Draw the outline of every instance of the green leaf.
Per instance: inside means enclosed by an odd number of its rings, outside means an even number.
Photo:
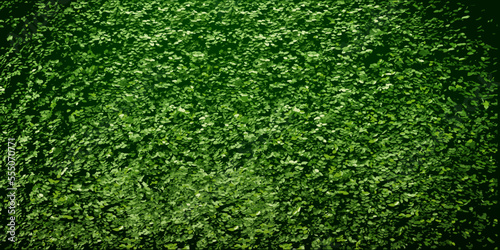
[[[475,148],[475,142],[471,139],[466,142],[466,146],[471,148]]]
[[[51,152],[55,155],[53,156],[57,156],[62,152],[62,148],[58,147],[55,147],[53,151]]]
[[[299,211],[300,213],[301,207],[300,206],[298,207],[292,212],[292,216],[298,213]]]
[[[163,246],[167,248],[165,249],[172,250],[176,250],[178,249],[177,244],[178,243],[171,243],[167,245],[165,245]]]
[[[422,50],[419,52],[419,55],[424,56],[428,56],[426,55],[430,54],[430,51],[426,49]]]
[[[125,92],[125,96],[123,98],[128,102],[133,102],[135,100],[134,95],[126,93]]]
[[[55,180],[48,178],[50,179],[48,179],[51,184],[54,184],[59,183],[59,180]]]
[[[487,110],[489,107],[490,103],[487,101],[485,101],[482,103],[485,109]]]
[[[241,94],[241,95],[240,99],[244,102],[246,102],[250,100],[247,94]]]
[[[292,243],[289,243],[285,244],[281,244],[279,245],[281,249],[282,248],[284,250],[289,250],[293,249],[293,245]]]
[[[393,207],[394,207],[398,205],[399,205],[399,201],[394,202],[387,205]]]
[[[123,229],[124,227],[125,226],[121,226],[118,228],[111,229],[115,231],[119,231]]]
[[[195,51],[191,54],[195,57],[204,57],[204,53],[203,53],[199,51]]]
[[[71,220],[74,218],[71,216],[67,215],[63,215],[60,217]]]

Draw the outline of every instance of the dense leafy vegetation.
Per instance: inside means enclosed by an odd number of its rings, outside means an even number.
[[[127,248],[192,249],[313,249],[335,247],[350,249],[419,247],[423,249],[447,246],[466,248],[490,247],[498,243],[497,219],[491,209],[497,204],[498,180],[491,175],[495,171],[496,133],[498,84],[488,77],[492,46],[464,33],[461,28],[472,17],[465,6],[455,10],[409,1],[131,1],[73,1],[68,7],[50,6],[58,10],[45,25],[38,25],[32,39],[15,52],[13,48],[0,58],[2,143],[9,137],[17,138],[20,223],[17,243],[4,242],[7,250],[19,246],[40,250],[61,247],[105,249]],[[3,18],[1,25],[16,27],[23,18]],[[51,8],[39,3],[40,13]]]

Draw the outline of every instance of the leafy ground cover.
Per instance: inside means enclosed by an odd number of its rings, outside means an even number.
[[[453,246],[463,249],[494,246],[498,240],[496,215],[492,212],[497,204],[496,152],[497,98],[498,85],[489,75],[494,64],[490,53],[497,48],[463,32],[468,21],[475,18],[464,5],[419,4],[412,1],[377,2],[373,1],[106,1],[74,1],[58,10],[17,53],[13,48],[1,58],[2,138],[18,138],[17,182],[20,190],[17,243],[4,242],[7,250],[19,247],[38,249],[61,248],[253,249],[368,249],[431,248]],[[4,26],[16,26],[22,19],[2,19]],[[46,4],[38,4],[39,11],[47,11]],[[2,217],[6,215],[6,206],[1,208]]]

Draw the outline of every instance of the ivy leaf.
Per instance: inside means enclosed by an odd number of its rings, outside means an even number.
[[[429,53],[430,55],[430,51],[426,49],[422,50],[418,53],[422,56],[427,56]]]
[[[299,207],[295,209],[292,213],[292,216],[300,212],[301,208],[300,205]]]
[[[240,99],[244,102],[246,102],[250,100],[248,96],[248,94],[241,94],[241,95]]]
[[[477,144],[471,139],[470,139],[466,142],[466,146],[470,148],[475,148],[475,144]]]
[[[125,92],[125,96],[123,98],[128,102],[133,102],[135,100],[134,95],[126,93]]]
[[[485,101],[482,103],[485,109],[487,110],[489,107],[490,103],[487,101]]]
[[[399,201],[394,202],[387,205],[389,206],[394,207],[400,204]]]
[[[59,183],[59,180],[55,180],[48,178],[50,179],[48,179],[51,184],[54,184]]]

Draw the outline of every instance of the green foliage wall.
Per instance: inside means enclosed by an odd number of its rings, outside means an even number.
[[[410,1],[375,2],[371,1],[107,1],[74,1],[55,16],[52,25],[40,26],[35,38],[16,53],[1,59],[2,138],[17,138],[17,181],[19,188],[18,242],[2,242],[7,250],[18,247],[42,249],[58,248],[217,249],[321,249],[332,247],[349,249],[417,247],[422,249],[449,246],[469,248],[492,247],[499,236],[493,232],[499,222],[492,211],[497,202],[497,179],[491,175],[495,170],[496,130],[497,83],[487,77],[492,61],[488,53],[496,48],[464,33],[458,26],[472,17],[466,7],[452,11]],[[8,26],[17,21],[1,19]]]

